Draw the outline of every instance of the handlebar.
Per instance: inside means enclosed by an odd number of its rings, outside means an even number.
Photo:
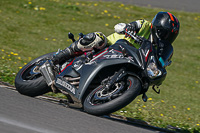
[[[145,38],[140,36],[136,35],[136,32],[133,33],[135,34],[130,34],[132,33],[128,32],[125,30],[124,32],[129,35],[129,36],[135,40],[135,42],[141,45],[143,42],[143,41],[147,40]]]

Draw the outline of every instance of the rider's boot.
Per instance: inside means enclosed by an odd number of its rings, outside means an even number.
[[[83,52],[79,49],[76,47],[78,41],[75,42],[70,45],[70,46],[63,50],[59,50],[56,54],[53,55],[52,59],[51,59],[54,65],[60,64],[60,65],[67,61],[68,60],[76,56],[83,54]]]
[[[105,47],[107,43],[107,39],[106,39],[105,35],[104,35],[100,32],[93,32],[95,33],[90,33],[84,36],[77,41],[73,42],[69,47],[63,50],[59,51],[53,56],[52,60],[54,65],[58,64],[62,64],[66,61],[76,56],[83,54],[84,52],[91,51],[94,49],[101,49]]]

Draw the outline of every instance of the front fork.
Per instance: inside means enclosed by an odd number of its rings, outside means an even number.
[[[106,88],[110,88],[115,83],[119,81],[125,76],[128,74],[125,70],[125,68],[123,68],[121,69],[112,76],[112,77],[107,79],[106,82],[107,80],[106,85],[103,81],[103,86],[104,84]],[[145,102],[147,102],[148,96],[147,98],[146,91],[148,90],[149,86],[149,84],[148,83],[144,83],[141,81],[144,90],[145,89],[146,90],[143,94],[142,92],[143,96],[142,94],[142,100]],[[134,75],[135,76],[138,78],[140,78],[138,76]]]
[[[113,86],[114,84],[115,83],[119,81],[125,76],[128,74],[124,71],[126,70],[122,68],[123,69],[121,69],[112,76],[107,78],[106,80],[102,81],[102,85],[103,85],[107,88],[109,88]]]

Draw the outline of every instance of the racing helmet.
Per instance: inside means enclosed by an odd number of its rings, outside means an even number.
[[[153,37],[153,40],[156,44],[158,41],[159,40],[163,40],[167,41],[172,44],[174,40],[175,40],[179,33],[180,24],[178,20],[175,16],[168,12],[158,12],[154,18],[151,24],[151,33]]]

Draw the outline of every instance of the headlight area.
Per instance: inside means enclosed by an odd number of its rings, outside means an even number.
[[[147,67],[147,74],[149,78],[154,79],[162,75],[162,71],[159,69],[158,68],[156,64],[156,61],[154,56],[151,56],[149,63]]]

